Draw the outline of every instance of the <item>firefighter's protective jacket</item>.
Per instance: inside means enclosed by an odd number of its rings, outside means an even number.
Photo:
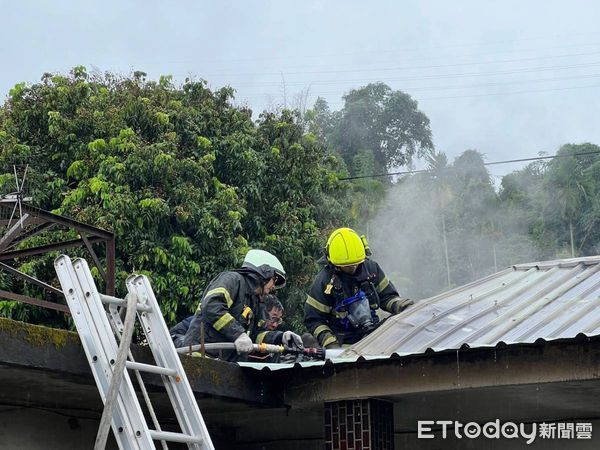
[[[243,268],[224,272],[211,281],[203,294],[201,301],[185,335],[183,342],[183,346],[196,345],[201,342],[201,330],[204,329],[204,339],[205,343],[222,342],[232,342],[245,332],[252,338],[256,338],[256,315],[259,310],[260,297],[255,292],[266,280],[260,272],[260,269]]]
[[[361,339],[368,331],[347,328],[342,321],[347,313],[335,311],[335,307],[343,300],[353,296],[361,289],[367,295],[371,309],[376,310],[380,308],[387,312],[394,313],[399,312],[402,301],[396,289],[376,262],[367,258],[364,262],[359,265],[355,273],[351,275],[338,270],[323,258],[319,261],[324,266],[313,282],[306,299],[304,307],[304,324],[317,339],[320,345],[324,347],[337,343],[354,343]]]
[[[195,316],[189,316],[175,325],[171,328],[169,330],[170,335],[176,348],[178,347],[182,347],[185,335],[194,317]]]
[[[190,325],[194,317],[195,316],[190,316],[179,322],[174,326],[169,329],[169,332],[172,337],[175,336],[184,336],[189,328]]]

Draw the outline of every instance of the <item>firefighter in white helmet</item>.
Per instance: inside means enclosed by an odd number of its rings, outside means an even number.
[[[204,329],[204,339],[205,343],[226,342],[234,342],[236,352],[223,353],[225,358],[231,360],[243,359],[253,348],[253,342],[250,336],[252,330],[256,328],[255,323],[259,318],[259,306],[266,296],[286,285],[286,273],[279,259],[267,251],[254,249],[248,252],[241,268],[223,272],[210,282],[203,295],[193,319],[183,339],[183,346],[198,345],[201,340],[201,330]],[[302,346],[301,337],[291,332],[286,332],[284,345]]]

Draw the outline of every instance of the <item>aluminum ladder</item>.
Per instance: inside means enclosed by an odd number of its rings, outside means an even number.
[[[120,450],[141,450],[156,449],[154,441],[159,441],[164,450],[168,449],[167,442],[185,443],[190,450],[215,450],[213,446],[190,385],[170,336],[157,301],[147,277],[140,275],[131,275],[126,282],[128,293],[125,299],[104,295],[98,292],[86,260],[78,258],[73,261],[66,255],[61,255],[54,262],[56,271],[99,391],[105,405],[94,449],[104,449],[110,425]],[[142,372],[157,374],[161,376],[182,433],[162,431],[141,377]],[[130,348],[136,315],[155,359],[156,365],[135,362]],[[128,371],[134,372],[153,423],[154,429],[149,428]],[[121,308],[126,308],[125,322],[121,317]]]

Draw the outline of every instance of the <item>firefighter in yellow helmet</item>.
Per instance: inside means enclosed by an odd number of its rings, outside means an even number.
[[[326,244],[325,255],[319,262],[324,266],[314,280],[304,306],[304,324],[324,348],[336,348],[343,344],[353,344],[359,340],[374,329],[379,320],[376,311],[380,308],[392,314],[397,314],[413,304],[411,300],[400,297],[396,289],[376,262],[368,258],[369,249],[365,239],[349,228],[339,228],[332,232]]]

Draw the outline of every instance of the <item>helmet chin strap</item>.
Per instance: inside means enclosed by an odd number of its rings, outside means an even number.
[[[264,291],[265,291],[265,286],[270,282],[272,278],[269,278],[269,279],[263,282],[255,289],[255,293],[260,296],[262,296],[266,295]]]

